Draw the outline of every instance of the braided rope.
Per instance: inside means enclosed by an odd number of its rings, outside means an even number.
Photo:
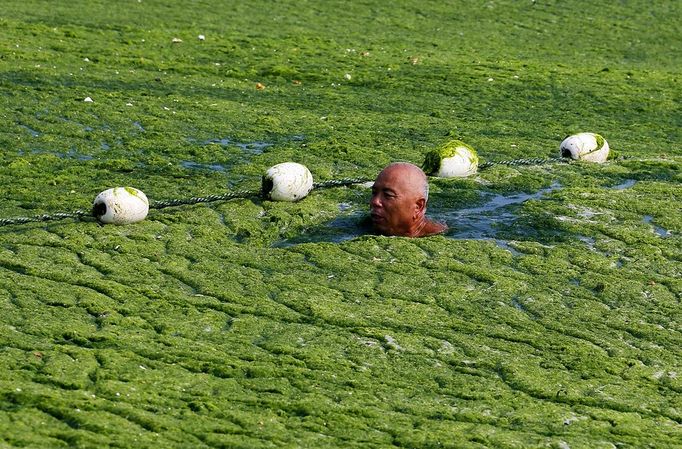
[[[18,224],[22,224],[32,222],[41,222],[71,218],[79,219],[83,217],[92,217],[92,213],[88,211],[78,210],[70,212],[59,212],[51,214],[44,214],[26,217],[0,218],[0,226],[4,226]]]
[[[363,183],[373,181],[373,179],[369,178],[361,177],[356,178],[344,178],[336,180],[332,180],[316,183],[313,184],[313,189],[317,189],[333,187],[344,186]]]
[[[543,165],[557,163],[569,164],[575,162],[575,160],[567,157],[552,157],[548,158],[531,158],[495,161],[491,161],[479,164],[478,169],[482,170],[500,165],[509,166],[516,166]],[[631,156],[623,155],[619,155],[607,160],[607,162],[615,162],[635,159]],[[657,161],[661,159],[638,159],[642,161],[650,161],[652,160]]]
[[[556,163],[570,163],[572,159],[557,157],[551,158],[537,158],[517,159],[513,160],[493,161],[483,163],[478,166],[479,170],[480,170],[500,165],[509,166],[534,165],[540,165]]]
[[[256,197],[261,195],[261,189],[256,190],[239,190],[219,195],[210,195],[202,197],[196,197],[181,199],[172,199],[160,201],[154,201],[149,204],[150,209],[162,209],[168,207],[193,204],[231,200],[229,199]]]

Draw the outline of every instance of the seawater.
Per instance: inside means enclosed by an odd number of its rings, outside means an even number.
[[[497,238],[498,230],[502,227],[511,225],[518,217],[516,213],[517,206],[529,200],[540,199],[561,187],[557,182],[548,187],[533,193],[498,194],[486,192],[482,193],[483,203],[474,207],[454,210],[442,208],[433,208],[428,210],[427,214],[430,219],[446,223],[449,228],[444,235],[451,238],[460,239],[493,240],[499,246],[505,249],[509,249],[507,242]],[[368,206],[364,204],[340,203],[339,207],[340,215],[325,225],[306,230],[296,237],[278,241],[274,246],[279,247],[285,247],[303,243],[320,242],[340,243],[372,232],[368,216]]]

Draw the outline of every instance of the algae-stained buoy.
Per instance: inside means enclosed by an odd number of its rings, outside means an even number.
[[[141,191],[131,187],[115,187],[102,192],[94,199],[92,213],[101,223],[112,224],[128,224],[138,222],[144,219],[147,215],[149,208],[149,202],[145,194]]]
[[[560,144],[560,153],[561,157],[570,158],[576,160],[581,160],[591,162],[602,163],[607,160],[609,153],[609,147],[608,143],[600,134],[584,132],[566,137]]]
[[[292,202],[300,200],[306,197],[313,187],[313,177],[308,168],[301,164],[293,162],[284,162],[276,165],[268,169],[262,180],[262,191],[265,198],[275,201],[287,201]]]
[[[479,159],[476,152],[472,147],[461,141],[457,140],[452,140],[429,152],[426,155],[423,167],[426,174],[445,178],[470,176],[477,172]]]

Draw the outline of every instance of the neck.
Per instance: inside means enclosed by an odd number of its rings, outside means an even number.
[[[423,235],[424,230],[428,223],[428,220],[422,215],[415,220],[405,234],[406,236],[411,237],[418,237]]]
[[[416,220],[413,226],[410,230],[408,234],[404,235],[411,237],[420,237],[438,234],[442,233],[448,229],[447,225],[429,220],[425,216],[421,216],[418,220]]]

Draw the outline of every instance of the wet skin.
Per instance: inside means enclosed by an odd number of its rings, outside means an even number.
[[[396,163],[388,166],[382,170],[376,179],[372,188],[372,196],[369,204],[371,221],[374,228],[377,232],[384,235],[414,237],[420,237],[442,233],[448,228],[445,224],[431,221],[425,217],[427,198],[426,192],[427,180],[425,175],[419,167],[406,163]]]

